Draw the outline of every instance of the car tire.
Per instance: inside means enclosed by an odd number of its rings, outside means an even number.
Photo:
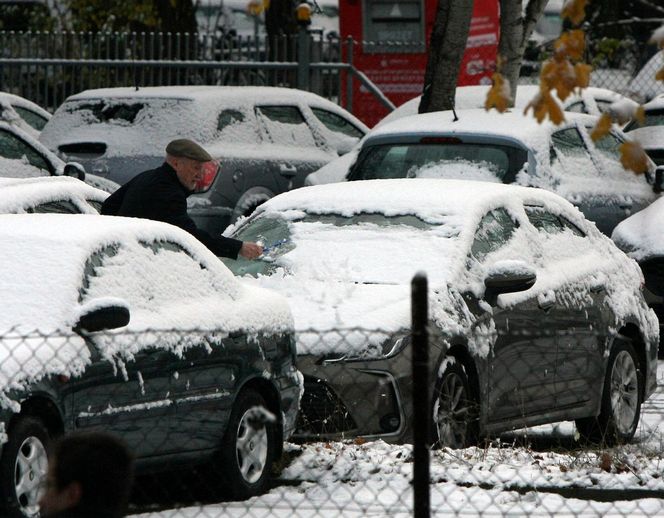
[[[241,197],[238,200],[231,216],[231,223],[235,223],[240,217],[247,217],[251,215],[257,207],[274,196],[274,193],[268,189],[263,187],[252,187],[243,193]]]
[[[48,429],[39,419],[31,416],[21,416],[11,427],[8,434],[8,441],[3,445],[0,460],[0,490],[2,494],[2,516],[39,516],[38,502],[43,481],[46,476],[48,465],[48,451],[50,436]]]
[[[444,360],[448,362],[436,385],[433,413],[433,442],[436,447],[463,448],[477,444],[479,432],[478,409],[478,404],[472,392],[469,377],[463,364],[456,359],[448,357]]]
[[[259,494],[264,491],[269,480],[276,453],[276,426],[266,414],[268,408],[263,397],[257,391],[249,389],[241,392],[234,403],[229,422],[222,444],[220,468],[224,479],[226,489],[230,497],[237,499],[245,499]]]
[[[585,418],[576,420],[576,426],[581,437],[588,441],[610,445],[629,442],[635,434],[639,420],[644,384],[643,374],[639,368],[638,358],[631,341],[626,337],[621,337],[615,340],[608,361],[603,388],[600,414],[596,417]]]

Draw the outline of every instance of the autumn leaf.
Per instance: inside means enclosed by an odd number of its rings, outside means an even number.
[[[637,142],[631,141],[626,141],[620,145],[619,149],[621,154],[621,163],[625,169],[631,170],[637,174],[641,174],[646,172],[648,167],[648,157],[641,145]]]
[[[608,134],[610,130],[612,125],[612,121],[610,115],[606,113],[602,114],[597,123],[593,129],[590,135],[594,143],[599,140]]]
[[[576,86],[579,88],[585,88],[589,86],[590,80],[590,75],[592,70],[592,66],[585,63],[577,63],[574,67],[576,78]]]
[[[561,12],[562,18],[570,20],[574,25],[578,25],[582,22],[585,17],[585,7],[588,0],[569,0],[564,6]]]
[[[583,54],[585,50],[585,33],[581,30],[565,31],[554,43],[554,48],[555,52],[575,61],[579,61],[583,59]]]
[[[634,114],[634,117],[642,126],[645,122],[645,110],[644,108],[641,104],[636,110]],[[626,120],[625,123],[627,122]]]
[[[509,107],[511,103],[511,95],[509,83],[500,73],[493,73],[493,84],[487,95],[484,106],[486,111],[488,111],[492,108],[494,108],[501,113],[505,112]]]
[[[362,445],[366,443],[367,441],[367,440],[361,437],[358,437],[354,439],[354,444],[357,445]]]
[[[547,116],[548,116],[553,123],[557,125],[565,121],[563,112],[560,106],[553,98],[548,90],[542,89],[539,94],[534,97],[524,110],[525,115],[532,108],[535,117],[539,123],[542,123]]]
[[[611,456],[609,453],[605,452],[601,454],[600,461],[600,467],[602,470],[607,472],[611,472],[612,460]]]
[[[655,79],[660,81],[664,81],[664,67],[658,71],[655,77]]]

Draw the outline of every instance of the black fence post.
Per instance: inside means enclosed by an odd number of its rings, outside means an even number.
[[[424,273],[418,272],[413,279],[411,286],[412,344],[413,406],[413,504],[413,518],[430,518],[430,475],[429,457],[430,427],[428,365],[428,334],[427,330],[428,316],[427,278]]]

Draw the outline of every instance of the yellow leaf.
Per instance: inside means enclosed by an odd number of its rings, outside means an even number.
[[[562,18],[570,20],[574,25],[578,25],[582,22],[585,17],[585,7],[588,0],[573,0],[569,1],[565,4],[561,13]]]
[[[642,104],[636,110],[634,114],[634,117],[642,126],[645,122],[645,110]],[[625,123],[627,122],[626,120]]]
[[[549,109],[548,115],[551,120],[555,125],[559,125],[565,121],[563,111],[560,105],[550,96],[547,102],[548,111]]]
[[[607,113],[603,113],[600,118],[590,134],[592,140],[595,142],[599,140],[608,134],[611,128],[612,123],[611,118]]]
[[[647,155],[640,144],[638,142],[630,141],[626,141],[620,145],[619,149],[621,154],[621,162],[624,168],[631,170],[638,174],[646,173],[648,166],[648,160]]]
[[[538,122],[542,123],[547,116],[550,118],[553,123],[557,125],[564,121],[564,114],[558,103],[554,100],[549,91],[541,88],[540,93],[533,98],[524,110],[524,115],[532,108],[533,113]]]
[[[578,63],[574,66],[576,77],[576,86],[580,88],[585,88],[589,86],[591,72],[592,70],[592,66],[584,63]]]
[[[585,33],[581,30],[565,31],[554,43],[554,48],[555,52],[574,61],[578,61],[582,60],[585,47]]]
[[[664,67],[658,71],[655,77],[655,79],[660,81],[664,81]]]
[[[493,78],[493,84],[487,95],[484,106],[487,111],[494,108],[501,113],[505,112],[508,108],[511,102],[509,83],[504,79],[502,75],[498,73],[494,73]]]

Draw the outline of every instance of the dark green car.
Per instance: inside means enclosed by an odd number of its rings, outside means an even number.
[[[49,439],[76,430],[103,430],[121,436],[136,456],[138,470],[165,470],[210,461],[230,496],[243,499],[263,491],[284,440],[294,429],[301,390],[300,375],[294,365],[295,354],[290,309],[281,297],[266,290],[243,285],[206,248],[188,234],[170,225],[138,219],[46,214],[0,216],[0,229],[6,253],[1,273],[5,299],[0,342],[0,374],[2,425],[6,438],[0,459],[0,487],[4,509],[36,516],[41,481],[46,471]]]

